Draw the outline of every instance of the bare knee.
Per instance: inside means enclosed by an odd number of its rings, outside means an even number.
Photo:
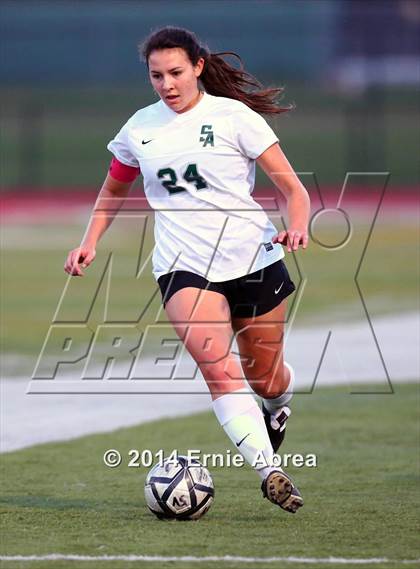
[[[243,387],[244,385],[242,374],[239,366],[233,357],[227,357],[216,362],[208,363],[197,363],[204,378],[209,388],[212,393],[227,393]]]
[[[282,370],[278,370],[273,374],[264,375],[257,379],[250,381],[252,388],[256,394],[265,399],[272,399],[278,397],[284,393],[286,393],[290,380],[290,375],[288,370],[282,366]]]

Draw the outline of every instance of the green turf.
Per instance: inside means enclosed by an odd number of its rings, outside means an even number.
[[[71,442],[46,444],[7,454],[2,457],[3,480],[1,517],[3,526],[2,555],[64,553],[95,555],[127,554],[156,555],[203,555],[283,556],[412,559],[418,556],[418,513],[420,504],[418,488],[418,436],[416,432],[419,390],[415,385],[396,385],[394,395],[350,395],[346,389],[330,388],[316,389],[312,395],[296,395],[287,437],[281,452],[316,453],[318,462],[317,468],[288,468],[305,497],[305,507],[295,516],[287,514],[261,498],[258,479],[250,468],[212,468],[216,491],[215,502],[206,516],[198,522],[161,522],[146,510],[142,487],[148,469],[127,467],[129,449],[173,450],[200,449],[203,453],[226,452],[230,444],[211,413],[151,423],[110,433],[85,437]],[[125,458],[120,468],[108,469],[102,462],[102,455],[107,448],[117,448]],[[69,563],[55,563],[54,567],[76,566]],[[127,567],[131,564],[113,564],[109,567]],[[187,567],[192,565],[178,563],[173,567]],[[89,562],[89,567],[102,566]],[[241,567],[233,562],[229,567]]]
[[[66,289],[67,276],[62,269],[67,251],[78,244],[85,227],[77,223],[8,225],[4,231],[2,261],[2,311],[3,353],[10,354],[19,353],[22,360],[20,367],[6,371],[32,373],[34,364],[33,358],[38,355],[62,295],[63,300],[57,317],[63,321],[84,320],[101,277],[108,255],[114,252],[108,319],[130,322],[140,318],[139,331],[156,321],[161,302],[152,273],[151,262],[147,264],[140,279],[134,278],[139,259],[139,247],[142,223],[125,219],[118,219],[99,245],[97,258],[83,279],[72,279]],[[286,252],[286,262],[294,281],[298,284],[300,280],[297,265],[307,281],[297,311],[296,323],[300,325],[317,320],[320,315],[334,313],[334,320],[351,319],[361,321],[365,316],[354,278],[367,237],[369,225],[358,222],[350,244],[338,251],[329,251],[312,242],[307,251],[298,253],[295,260]],[[375,226],[362,265],[358,281],[370,315],[377,315],[415,309],[418,289],[417,225],[414,219],[401,222],[384,219]],[[105,298],[103,285],[91,317],[92,326],[103,321]],[[320,228],[319,234],[324,241],[335,240],[341,231],[332,227]],[[150,230],[147,234],[140,264],[145,260],[153,245],[153,238]],[[24,365],[24,356],[32,358],[29,368]],[[152,298],[151,306],[144,312],[147,301]],[[290,310],[294,310],[293,297],[289,301]],[[166,323],[164,312],[160,318]]]

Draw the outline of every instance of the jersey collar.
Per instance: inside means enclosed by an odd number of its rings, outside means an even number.
[[[175,121],[179,123],[183,122],[202,113],[209,103],[210,97],[207,93],[203,91],[203,96],[195,106],[189,110],[183,113],[178,113],[174,111],[161,99],[159,103],[162,109],[165,113]]]

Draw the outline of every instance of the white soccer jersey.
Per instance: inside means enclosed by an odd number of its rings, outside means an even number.
[[[251,196],[255,180],[255,159],[279,139],[264,119],[240,101],[205,94],[191,110],[178,114],[161,101],[139,110],[128,121],[107,147],[121,163],[140,168],[144,179],[144,190],[151,208],[155,210],[155,247],[153,255],[153,271],[155,278],[175,270],[189,271],[201,275],[213,282],[229,280],[251,273],[271,264],[284,256],[282,245],[270,243],[277,232],[264,210]]]

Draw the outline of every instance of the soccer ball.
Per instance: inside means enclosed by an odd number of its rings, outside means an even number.
[[[197,461],[179,455],[174,459],[168,458],[154,466],[148,474],[145,485],[145,497],[147,505],[151,512],[161,519],[192,520],[197,520],[207,512],[214,500],[214,485],[209,471]]]

